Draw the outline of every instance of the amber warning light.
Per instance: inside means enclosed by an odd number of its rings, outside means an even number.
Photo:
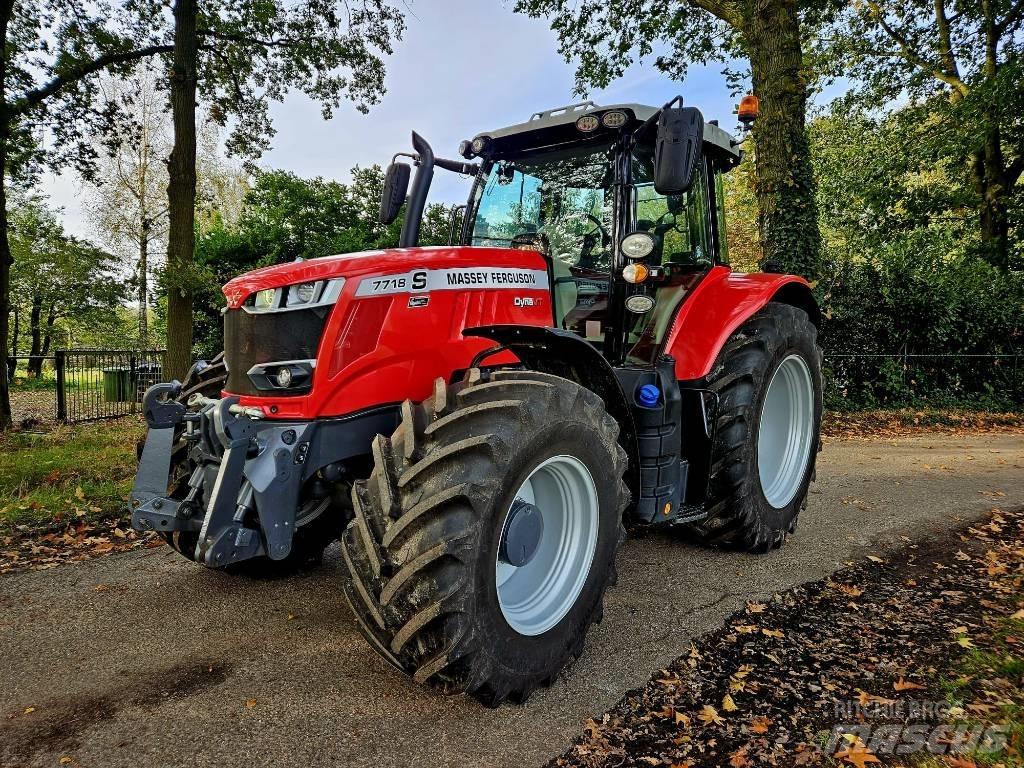
[[[759,115],[759,98],[752,93],[748,93],[741,99],[738,109],[738,118],[745,128],[749,129],[751,125]]]

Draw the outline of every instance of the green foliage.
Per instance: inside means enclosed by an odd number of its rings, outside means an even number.
[[[68,345],[79,331],[86,333],[109,327],[112,315],[125,295],[125,285],[116,273],[117,263],[114,257],[84,241],[67,235],[58,221],[56,212],[38,198],[16,198],[10,211],[10,242],[15,261],[12,273],[12,307],[19,320],[19,338],[12,338],[11,349],[38,354],[43,341],[47,347],[52,336],[58,333],[57,343]],[[32,349],[26,343],[33,330]]]
[[[927,111],[911,106],[880,119],[840,105],[811,124],[813,156],[819,181],[818,203],[828,259],[826,270],[817,288],[826,318],[822,341],[832,384],[833,404],[845,407],[931,403],[973,402],[997,408],[1024,402],[1024,359],[971,357],[967,355],[1014,355],[1020,351],[1024,337],[1024,273],[996,269],[985,259],[969,202],[972,193],[957,165],[920,137],[932,130]],[[916,358],[912,355],[951,355],[947,357]]]

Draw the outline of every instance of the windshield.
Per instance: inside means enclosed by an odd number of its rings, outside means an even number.
[[[546,241],[548,254],[569,266],[587,270],[607,272],[610,268],[610,255],[612,163],[608,145],[593,145],[538,153],[496,162],[480,189],[471,245],[509,246],[516,235],[538,234]]]

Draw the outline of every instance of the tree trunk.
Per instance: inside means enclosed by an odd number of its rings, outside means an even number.
[[[10,273],[13,262],[8,237],[8,219],[6,205],[6,191],[5,184],[7,152],[7,136],[5,130],[0,137],[0,348],[5,350],[4,375],[0,375],[0,431],[5,431],[12,426],[12,414],[9,389],[9,379],[12,373],[6,360],[6,352],[8,345],[10,302]],[[0,121],[4,117],[0,115]]]
[[[138,335],[140,348],[145,349],[149,347],[148,320],[148,259],[149,227],[148,220],[144,218],[142,224],[142,232],[139,242],[138,287],[139,312],[138,319]]]
[[[31,340],[30,357],[27,368],[29,378],[40,378],[42,363],[40,356],[42,336],[41,326],[42,308],[42,296],[34,295],[32,299],[30,318],[30,332]]]
[[[6,182],[10,125],[7,107],[6,56],[0,56],[0,349],[7,350],[8,346],[10,303],[10,278],[13,261],[8,236],[8,218],[6,204]],[[9,377],[5,366],[4,375],[0,375],[0,431],[5,431],[13,425],[8,381]],[[13,13],[13,0],[1,0],[0,5],[0,43],[6,45],[8,36],[8,24]]]
[[[196,187],[196,69],[197,65],[196,0],[176,0],[174,8],[175,24],[170,96],[174,134],[174,144],[169,160],[169,183],[168,187],[169,221],[167,268],[168,274],[167,349],[165,374],[173,378],[183,378],[192,362],[192,268],[195,235],[194,230]]]
[[[755,193],[758,201],[763,261],[813,280],[819,276],[821,268],[821,238],[818,226],[816,192],[805,120],[807,88],[802,72],[802,43],[796,0],[748,0],[743,32],[751,64],[753,90],[760,100],[760,115],[753,127],[755,150]]]
[[[19,348],[20,336],[20,313],[19,309],[16,305],[12,305],[11,310],[11,314],[13,314],[13,326],[11,331],[10,354],[15,357]]]
[[[56,307],[51,305],[48,312],[45,332],[41,351],[43,357],[48,356],[50,351],[56,317]]]

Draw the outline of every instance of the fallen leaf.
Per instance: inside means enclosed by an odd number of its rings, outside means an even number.
[[[747,746],[743,746],[730,755],[729,765],[733,768],[744,768],[751,764],[747,756],[748,748]]]
[[[245,707],[250,709],[256,707],[257,703],[257,700],[253,698],[254,699],[247,699],[245,702]]]
[[[722,704],[722,709],[727,712],[732,712],[737,710],[738,708],[731,696],[727,694],[723,697]]]
[[[24,708],[24,714],[30,714],[36,711],[36,707],[32,706],[31,706]]]
[[[754,719],[750,726],[750,732],[758,734],[763,734],[768,732],[771,721],[769,718],[762,716]]]
[[[924,690],[927,686],[907,681],[906,682],[902,676],[893,684],[894,690],[898,691],[917,690]]]
[[[715,708],[709,705],[704,705],[698,714],[698,718],[704,723],[708,725],[713,723],[717,725],[724,725],[724,720]]]
[[[884,561],[883,559],[877,556],[873,555],[868,555],[867,558],[870,561],[876,563],[883,563]]]

